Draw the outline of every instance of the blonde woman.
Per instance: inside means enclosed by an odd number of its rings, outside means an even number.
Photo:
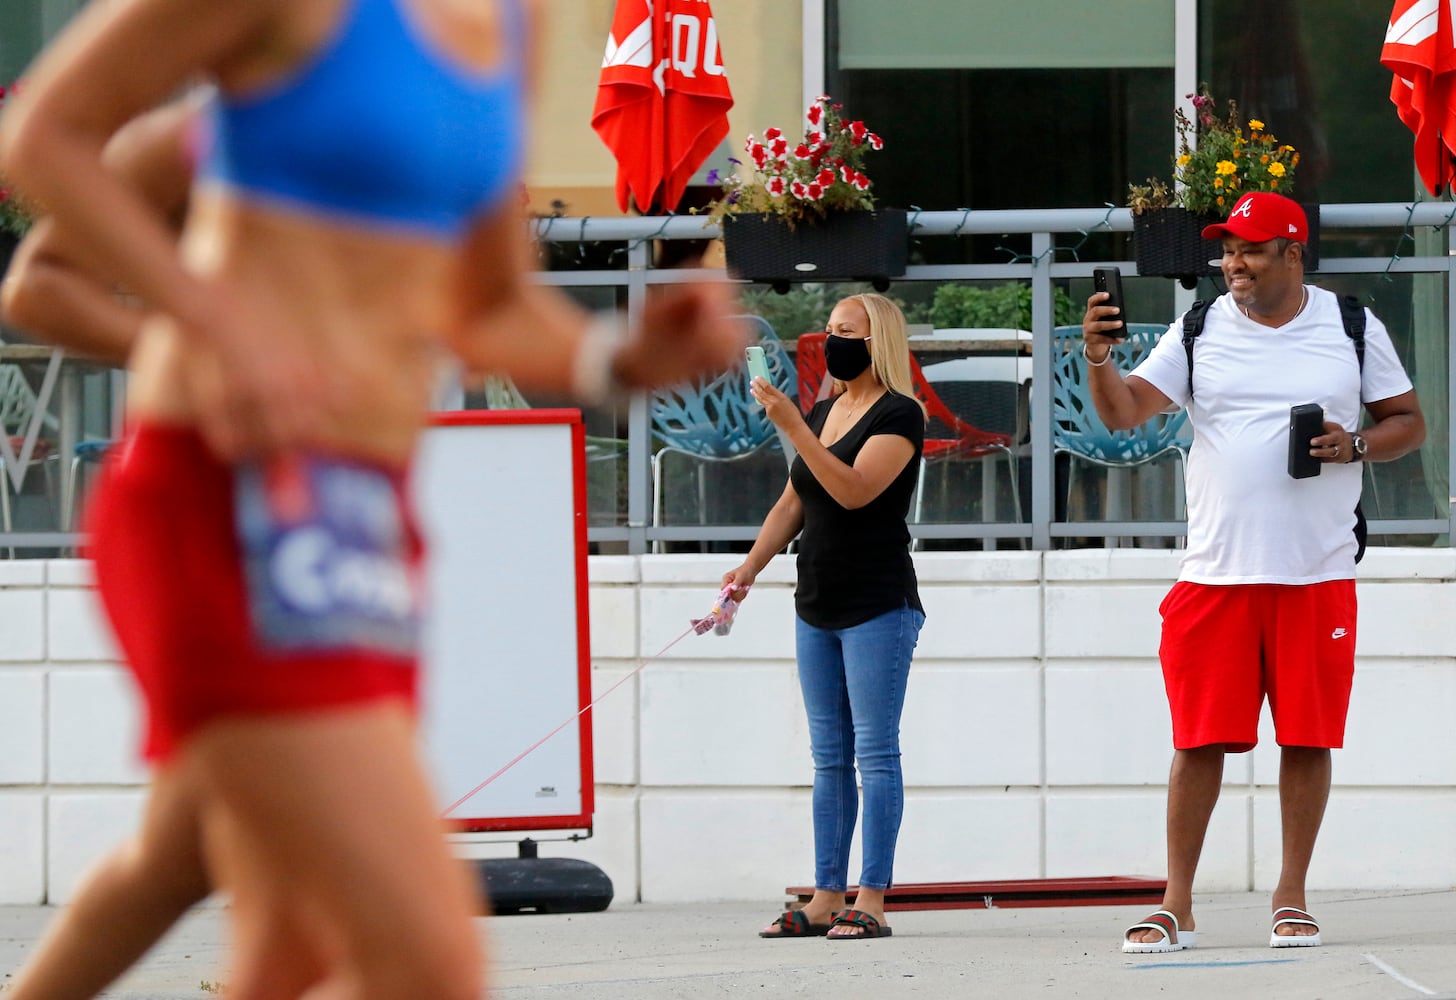
[[[508,372],[519,385],[596,402],[614,388],[667,384],[724,368],[742,349],[729,292],[722,285],[678,287],[650,299],[637,326],[617,337],[612,318],[594,318],[528,275],[531,253],[517,201],[538,5],[532,0],[274,0],[205,4],[189,0],[117,0],[87,5],[26,74],[26,86],[0,119],[0,171],[149,310],[130,355],[128,433],[95,492],[89,519],[98,586],[146,704],[146,755],[154,768],[151,797],[134,850],[148,864],[200,846],[207,877],[228,894],[235,952],[227,984],[233,1000],[284,1000],[301,997],[476,999],[485,987],[477,886],[449,851],[416,747],[417,638],[422,551],[404,481],[443,360],[452,355],[471,372]],[[208,129],[179,242],[158,207],[105,166],[103,149],[125,122],[199,81],[214,88],[204,113]],[[302,594],[285,553],[305,536],[325,563],[370,566],[374,593],[338,585]],[[152,930],[201,882],[170,898],[150,897]],[[22,972],[15,995],[52,995]]]
[[[840,391],[801,416],[796,402],[760,378],[751,389],[773,423],[787,434],[798,453],[783,494],[770,511],[745,561],[722,578],[739,599],[772,557],[798,536],[796,605],[798,670],[809,724],[815,772],[813,791],[815,894],[801,910],[786,912],[760,933],[764,937],[828,936],[835,941],[890,936],[884,909],[903,806],[899,724],[911,659],[924,619],[910,552],[906,518],[917,479],[926,422],[925,409],[912,392],[906,324],[899,307],[881,295],[851,295],[834,306],[826,327],[825,362]],[[862,870],[854,909],[845,909],[850,845],[858,812],[856,764],[864,787]]]

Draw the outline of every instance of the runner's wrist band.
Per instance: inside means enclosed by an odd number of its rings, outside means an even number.
[[[620,395],[624,389],[614,370],[617,351],[625,338],[620,317],[614,312],[601,312],[593,317],[583,337],[573,361],[571,383],[573,396],[584,405],[593,406],[603,405]]]
[[[1093,361],[1087,352],[1087,344],[1084,342],[1082,350],[1082,354],[1089,366],[1096,367],[1101,367],[1107,365],[1111,359],[1111,348],[1109,345],[1105,357],[1100,361]]]

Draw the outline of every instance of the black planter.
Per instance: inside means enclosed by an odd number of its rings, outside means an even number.
[[[908,238],[906,211],[894,209],[882,209],[874,211],[841,212],[814,223],[800,222],[792,228],[781,217],[765,214],[729,215],[722,220],[727,269],[733,277],[769,284],[785,292],[790,283],[810,281],[867,281],[883,291],[890,279],[905,274]]]
[[[1221,241],[1202,239],[1203,227],[1223,220],[1217,215],[1195,215],[1180,207],[1150,210],[1134,215],[1135,257],[1139,275],[1177,278],[1187,288],[1195,287],[1199,278],[1217,276],[1219,268],[1209,262],[1218,260],[1222,253]],[[1306,273],[1317,270],[1319,258],[1320,216],[1318,204],[1301,204],[1307,216],[1309,235],[1305,255]]]
[[[1304,269],[1307,273],[1317,271],[1319,262],[1320,220],[1320,209],[1318,204],[1310,203],[1301,203],[1301,207],[1305,210],[1308,226],[1308,240],[1305,251]]]
[[[1199,278],[1215,276],[1219,270],[1208,263],[1221,255],[1222,249],[1219,240],[1203,240],[1201,232],[1206,225],[1221,221],[1216,215],[1194,215],[1183,208],[1150,209],[1134,215],[1135,259],[1139,275],[1177,278],[1187,287],[1194,288]]]
[[[3,280],[8,268],[11,259],[18,245],[19,238],[13,234],[7,231],[0,230],[0,280]]]

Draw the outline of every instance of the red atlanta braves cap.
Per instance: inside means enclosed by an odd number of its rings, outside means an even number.
[[[1236,203],[1225,222],[1210,225],[1201,230],[1204,239],[1221,239],[1230,235],[1256,244],[1282,237],[1302,244],[1308,240],[1308,225],[1305,212],[1298,203],[1284,196],[1269,192],[1251,192],[1242,196]]]

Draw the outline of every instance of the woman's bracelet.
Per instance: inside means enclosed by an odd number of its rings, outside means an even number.
[[[1082,349],[1082,354],[1088,365],[1092,367],[1101,367],[1107,365],[1111,359],[1112,350],[1110,344],[1104,358],[1100,361],[1093,361],[1087,353],[1087,344],[1084,342]]]
[[[571,386],[573,396],[581,403],[588,406],[598,406],[608,403],[621,394],[624,388],[615,371],[616,354],[625,338],[620,315],[613,312],[599,312],[593,317],[583,337],[572,364]]]

